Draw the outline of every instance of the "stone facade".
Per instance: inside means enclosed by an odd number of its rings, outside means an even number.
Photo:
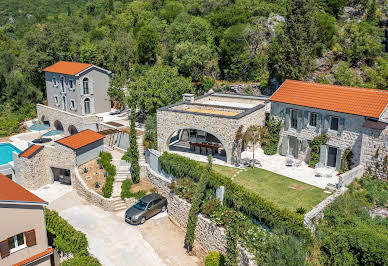
[[[51,129],[55,129],[55,121],[59,121],[62,125],[65,135],[70,135],[70,127],[74,126],[78,132],[87,129],[91,129],[95,131],[99,131],[99,125],[103,119],[95,115],[82,116],[44,105],[40,104],[37,104],[37,116],[39,121],[43,123],[44,122],[49,122]]]
[[[88,187],[86,183],[84,182],[79,173],[77,167],[73,168],[72,183],[73,188],[76,190],[77,194],[83,198],[90,203],[107,211],[115,211],[114,200],[110,198],[105,198],[96,192],[89,188]]]
[[[75,174],[72,170],[76,165],[76,155],[74,151],[55,142],[53,146],[46,146],[31,158],[19,157],[14,161],[15,167],[16,182],[26,188],[31,189],[36,189],[47,184],[50,184],[54,182],[54,176],[51,168],[69,169],[71,177]]]
[[[107,93],[109,86],[111,72],[92,65],[92,66],[74,75],[69,75],[50,72],[45,72],[46,88],[47,94],[48,106],[75,114],[80,115],[85,115],[85,110],[84,103],[85,99],[90,99],[90,114],[97,113],[106,112],[110,111],[111,106],[108,94]],[[86,77],[88,81],[88,93],[85,95],[83,87],[83,81]],[[56,80],[56,84],[53,83],[54,79]],[[63,88],[61,81],[63,78]],[[72,89],[70,86],[72,83]]]
[[[233,117],[189,112],[181,110],[177,110],[174,106],[158,109],[157,116],[158,150],[162,152],[167,151],[169,149],[168,145],[173,134],[179,130],[188,129],[197,129],[211,134],[217,138],[221,143],[225,150],[228,163],[234,163],[239,158],[234,157],[235,149],[235,139],[237,130],[241,125],[247,128],[252,125],[263,125],[265,120],[265,105],[260,105],[255,108],[244,111]],[[241,111],[241,109],[226,108],[231,112],[235,110]],[[189,106],[197,108],[196,104]]]
[[[378,146],[384,146],[383,143],[387,135],[388,129],[382,130],[372,129],[362,127],[367,118],[360,116],[330,111],[276,102],[271,102],[271,112],[274,117],[284,121],[284,127],[281,133],[281,139],[280,154],[285,155],[292,155],[290,149],[289,141],[291,137],[296,137],[298,141],[298,159],[304,160],[308,162],[310,153],[309,142],[324,133],[327,133],[330,138],[328,142],[321,148],[320,163],[326,166],[328,162],[328,147],[337,148],[336,161],[337,170],[341,165],[342,154],[349,146],[353,154],[353,161],[355,166],[362,164],[366,165],[370,162],[372,155],[376,150]],[[293,129],[291,119],[291,110],[298,110],[297,125]],[[338,118],[338,130],[331,130],[330,125],[332,117]],[[317,114],[316,126],[310,126],[310,120],[312,112]]]

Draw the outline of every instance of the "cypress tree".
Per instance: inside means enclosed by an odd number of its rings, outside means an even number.
[[[131,107],[130,124],[130,142],[129,153],[129,157],[131,164],[131,176],[133,183],[139,183],[140,179],[140,175],[139,156],[137,144],[137,137],[135,125],[136,119],[136,109],[135,105]]]
[[[317,30],[315,16],[315,2],[312,0],[294,0],[288,2],[286,20],[283,31],[279,33],[271,43],[270,52],[270,61],[269,66],[271,71],[271,75],[280,81],[284,81],[286,79],[308,79],[315,68],[315,57],[317,50]]]

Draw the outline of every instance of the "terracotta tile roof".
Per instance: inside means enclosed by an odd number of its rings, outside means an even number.
[[[46,203],[45,201],[38,197],[21,186],[13,181],[9,178],[1,174],[0,175],[0,201],[12,201],[29,202]]]
[[[75,75],[83,70],[87,69],[89,67],[93,65],[91,64],[74,62],[60,61],[56,63],[42,70],[46,72],[51,72],[70,75]]]
[[[73,135],[66,137],[56,141],[56,142],[73,149],[78,149],[92,143],[104,138],[104,135],[101,134],[89,129],[82,131]]]
[[[286,103],[327,110],[364,116],[368,117],[379,118],[382,113],[388,104],[388,91],[386,90],[369,89],[316,83],[291,80],[286,80],[272,96],[269,100],[273,101]]]
[[[36,154],[41,150],[45,147],[44,146],[38,145],[34,145],[36,144],[32,145],[25,150],[21,153],[20,152],[19,157],[23,157],[28,158],[28,159],[32,157]]]
[[[46,250],[42,252],[28,258],[15,264],[12,265],[15,266],[20,266],[25,265],[32,262],[37,260],[38,259],[51,254],[55,251],[54,250],[53,248],[47,248]]]

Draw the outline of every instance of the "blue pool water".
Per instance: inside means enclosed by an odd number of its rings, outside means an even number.
[[[12,161],[12,151],[16,151],[19,155],[21,152],[20,150],[11,144],[9,143],[0,143],[0,165],[5,164],[11,161]]]

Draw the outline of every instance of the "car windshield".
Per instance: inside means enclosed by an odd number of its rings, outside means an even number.
[[[145,210],[147,206],[147,204],[141,201],[139,201],[133,206],[136,208],[140,210]]]

